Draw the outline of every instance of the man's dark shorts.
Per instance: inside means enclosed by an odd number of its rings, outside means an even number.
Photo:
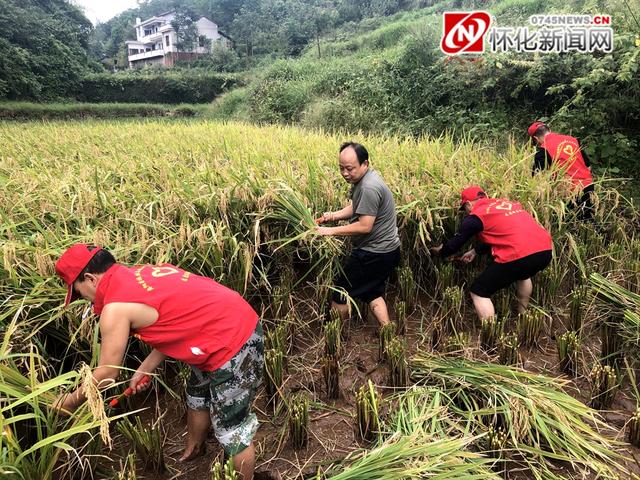
[[[384,295],[388,278],[400,262],[400,247],[395,250],[385,253],[375,253],[360,249],[354,249],[343,267],[343,271],[336,280],[336,287],[346,290],[351,298],[358,299],[368,303],[375,299]],[[345,304],[347,300],[342,293],[335,291],[333,295],[333,301],[339,304]]]
[[[552,250],[545,250],[510,262],[504,263],[491,262],[473,283],[470,288],[471,292],[481,297],[489,298],[498,291],[519,280],[524,280],[530,278],[548,266],[552,258]]]

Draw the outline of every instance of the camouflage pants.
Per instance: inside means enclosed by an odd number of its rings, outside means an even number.
[[[254,332],[237,354],[221,367],[213,372],[204,372],[193,367],[187,387],[187,406],[194,410],[209,410],[216,437],[228,456],[235,455],[249,446],[258,428],[257,416],[250,410],[262,380],[264,358],[263,333],[260,320]]]

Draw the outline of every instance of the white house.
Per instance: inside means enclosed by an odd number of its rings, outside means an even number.
[[[226,46],[231,46],[231,40],[219,31],[217,24],[204,17],[200,18],[196,23],[199,39],[198,45],[193,52],[178,52],[176,45],[178,41],[177,34],[171,24],[175,16],[175,12],[167,12],[143,21],[139,18],[135,19],[136,39],[125,41],[128,51],[129,68],[135,68],[147,65],[155,65],[172,66],[179,59],[191,59],[209,52],[202,37],[215,42],[224,42]]]

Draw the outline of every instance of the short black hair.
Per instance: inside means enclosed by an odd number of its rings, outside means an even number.
[[[536,130],[534,134],[534,136],[539,136],[544,134],[550,132],[550,131],[549,127],[545,124],[541,124]]]
[[[76,280],[83,282],[86,274],[99,274],[104,273],[112,266],[117,263],[113,255],[107,249],[100,249],[91,259],[82,271],[81,271]],[[95,250],[96,246],[91,245],[86,248],[90,251]]]
[[[370,158],[367,149],[362,145],[355,142],[349,141],[343,143],[340,147],[340,153],[347,148],[353,148],[357,156],[360,165],[361,165]]]

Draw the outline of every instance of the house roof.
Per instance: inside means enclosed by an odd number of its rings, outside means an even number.
[[[139,24],[136,25],[138,26],[144,26],[153,23],[166,20],[166,16],[176,13],[172,11],[168,11],[156,16],[155,16],[143,21]]]

